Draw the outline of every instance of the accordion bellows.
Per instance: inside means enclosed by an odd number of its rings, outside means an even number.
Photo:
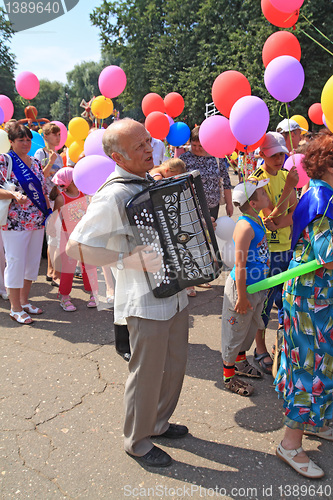
[[[138,245],[149,245],[164,258],[160,272],[145,274],[155,297],[160,298],[171,296],[188,287],[212,281],[219,275],[222,265],[214,232],[202,185],[201,177],[198,171],[192,172],[157,182],[130,199],[126,206],[126,211]]]

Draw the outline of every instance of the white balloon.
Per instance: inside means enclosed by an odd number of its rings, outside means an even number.
[[[223,247],[222,252],[222,259],[225,265],[230,268],[234,268],[233,267],[235,263],[235,251],[234,242],[232,241],[227,241]]]
[[[5,130],[0,129],[0,153],[2,154],[7,153],[10,149],[11,146],[9,141],[7,132],[3,131]]]
[[[236,224],[230,217],[226,216],[223,216],[216,219],[216,228],[215,232],[216,236],[222,240],[227,241],[233,240],[232,239],[233,234]]]
[[[223,248],[226,243],[226,241],[221,239],[222,238],[220,238],[215,234],[216,239],[218,246],[221,256],[222,256],[222,254]]]

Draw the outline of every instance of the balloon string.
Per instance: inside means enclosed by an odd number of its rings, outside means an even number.
[[[290,119],[288,107],[287,103],[285,103],[286,113],[288,121],[288,131],[290,142],[291,147],[291,151],[293,152],[294,149],[292,141],[292,137],[290,127]],[[292,154],[293,164],[294,167],[295,165],[295,158],[293,154]]]
[[[281,105],[280,105],[278,113],[281,118],[284,118],[281,112],[282,108],[285,103],[281,103]]]
[[[315,26],[310,20],[306,18],[306,17],[302,12],[302,17],[307,21],[309,25],[313,27],[316,31],[328,41],[332,44],[333,44],[333,41],[331,40]]]
[[[329,54],[333,56],[333,53],[330,51],[320,43],[307,33],[303,30],[301,29],[299,30],[309,38],[323,49],[329,53]]]

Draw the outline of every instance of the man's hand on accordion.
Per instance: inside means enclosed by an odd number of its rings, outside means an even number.
[[[125,267],[127,266],[133,269],[142,270],[146,272],[156,273],[161,269],[162,265],[162,256],[155,251],[154,251],[153,247],[141,245],[134,248],[130,255],[126,258],[124,258]]]

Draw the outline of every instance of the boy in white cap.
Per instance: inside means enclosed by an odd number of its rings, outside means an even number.
[[[290,154],[296,150],[299,144],[301,137],[301,132],[306,130],[301,127],[295,120],[289,119],[286,118],[279,123],[276,128],[276,132],[280,133],[284,137],[289,154]]]
[[[295,166],[289,171],[282,169],[285,159],[285,154],[289,153],[282,135],[276,132],[268,132],[260,148],[260,155],[264,161],[263,165],[255,171],[252,177],[260,180],[270,178],[269,183],[265,188],[270,200],[268,207],[261,212],[267,231],[267,238],[271,255],[270,264],[270,276],[274,275],[287,270],[291,256],[292,215],[296,207],[297,201],[295,188],[298,181],[298,174]],[[256,337],[256,348],[254,352],[254,358],[265,373],[272,374],[272,360],[266,348],[264,330],[259,328]],[[271,309],[275,300],[278,307],[279,328],[283,328],[282,285],[278,285],[270,290],[263,311],[263,321],[266,328],[269,321]]]
[[[223,374],[225,387],[229,390],[243,396],[250,396],[255,388],[234,375],[259,378],[263,375],[246,360],[246,351],[250,349],[258,328],[263,328],[263,321],[261,317],[263,306],[266,296],[266,291],[262,291],[251,294],[247,293],[246,287],[267,277],[269,270],[269,254],[265,226],[257,213],[269,206],[269,199],[264,188],[268,183],[269,179],[259,180],[252,179],[240,183],[233,189],[232,198],[234,205],[239,207],[242,214],[238,220],[234,231],[233,238],[235,245],[235,264],[225,283],[222,317],[222,346]]]

